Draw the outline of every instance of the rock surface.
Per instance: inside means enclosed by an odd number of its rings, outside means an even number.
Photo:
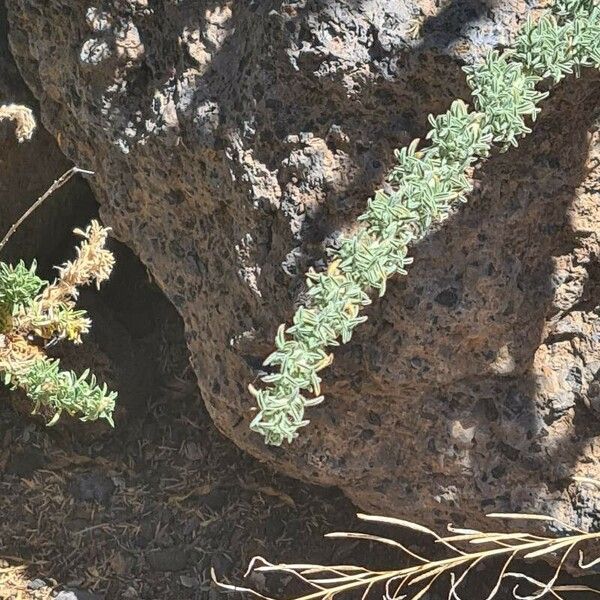
[[[369,319],[349,345],[340,349],[325,382],[326,403],[310,411],[311,423],[292,447],[268,448],[247,427],[254,406],[245,386],[256,378],[280,322],[289,320],[304,292],[301,275],[309,265],[322,266],[327,246],[350,227],[393,159],[392,150],[427,132],[427,113],[444,111],[454,97],[468,97],[460,65],[478,59],[486,49],[507,44],[532,8],[525,3],[448,2],[439,8],[428,0],[169,1],[125,0],[8,0],[12,49],[25,79],[41,103],[43,121],[70,158],[98,173],[93,182],[104,220],[139,255],[184,318],[188,343],[204,399],[217,426],[240,446],[287,473],[317,483],[339,485],[363,509],[409,517],[424,522],[482,523],[484,513],[498,510],[548,512],[585,528],[599,526],[600,495],[573,488],[572,475],[598,475],[600,420],[600,274],[598,232],[600,217],[600,76],[595,72],[564,83],[547,102],[533,133],[517,150],[495,155],[476,175],[477,188],[469,204],[413,250],[415,263],[406,279],[393,281],[385,298],[368,309]]]

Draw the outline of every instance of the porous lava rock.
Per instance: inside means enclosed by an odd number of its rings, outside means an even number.
[[[600,413],[599,219],[600,215],[600,75],[592,72],[563,82],[545,103],[533,133],[516,149],[494,155],[475,175],[476,188],[468,204],[412,250],[415,260],[408,276],[391,282],[387,295],[367,310],[369,321],[348,345],[338,349],[324,386],[326,403],[309,411],[310,422],[294,445],[271,449],[247,429],[254,404],[245,387],[257,379],[279,323],[289,320],[305,293],[302,274],[308,267],[322,268],[327,248],[348,230],[393,161],[393,149],[427,132],[427,114],[445,111],[454,97],[469,98],[461,65],[478,60],[487,49],[507,46],[526,17],[540,9],[521,0],[512,3],[411,0],[162,0],[7,0],[12,49],[24,78],[40,101],[44,123],[69,158],[96,172],[93,184],[104,221],[136,252],[184,318],[187,340],[203,397],[215,424],[241,447],[294,477],[342,488],[362,509],[408,517],[429,524],[444,522],[482,524],[484,513],[497,510],[546,512],[585,528],[598,526],[599,495],[572,485],[572,475],[598,476]]]

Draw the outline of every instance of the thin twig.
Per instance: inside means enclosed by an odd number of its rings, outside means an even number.
[[[54,192],[60,188],[71,179],[74,175],[79,174],[93,175],[95,172],[76,167],[72,167],[54,182],[46,192],[13,224],[8,231],[0,243],[0,252],[21,224]]]

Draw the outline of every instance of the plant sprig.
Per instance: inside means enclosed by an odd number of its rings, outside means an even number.
[[[89,331],[91,323],[85,311],[77,308],[75,302],[78,295],[78,287],[94,283],[98,286],[109,277],[114,263],[113,255],[105,247],[109,230],[94,220],[85,231],[74,230],[83,239],[77,250],[77,257],[59,268],[59,275],[52,284],[37,277],[35,261],[29,268],[21,261],[15,267],[0,262],[0,369],[5,385],[24,391],[33,403],[33,412],[49,411],[52,415],[48,424],[53,425],[64,411],[85,421],[102,418],[113,424],[112,415],[117,394],[98,384],[95,377],[87,370],[80,376],[71,371],[61,371],[59,360],[49,358],[43,350],[43,344],[63,339],[81,344],[81,336]]]
[[[262,377],[265,387],[248,386],[258,405],[258,411],[250,426],[252,430],[263,435],[267,444],[280,445],[297,437],[299,429],[309,423],[304,414],[306,408],[322,402],[319,372],[334,360],[328,349],[351,340],[354,328],[368,318],[359,312],[371,302],[369,294],[376,291],[380,297],[385,293],[388,279],[395,274],[405,274],[409,263],[408,246],[426,235],[434,224],[447,218],[454,205],[465,200],[471,189],[469,171],[476,162],[487,157],[493,143],[504,149],[517,145],[519,139],[531,131],[530,126],[540,112],[539,104],[549,93],[537,91],[536,86],[543,78],[556,83],[569,73],[579,74],[582,67],[600,68],[600,8],[591,0],[557,0],[553,14],[544,15],[538,22],[528,21],[517,38],[514,48],[502,53],[491,51],[481,64],[464,68],[472,91],[475,110],[471,110],[463,101],[456,100],[444,115],[428,117],[432,128],[427,135],[429,146],[420,149],[418,139],[396,153],[397,163],[388,176],[393,192],[378,191],[368,203],[367,211],[358,218],[363,226],[355,233],[342,239],[338,249],[332,251],[330,265],[325,273],[307,272],[308,302],[297,310],[290,327],[280,325],[276,340],[276,351],[266,359],[265,365],[278,367],[278,372]]]

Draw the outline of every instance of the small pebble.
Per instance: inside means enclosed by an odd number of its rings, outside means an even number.
[[[27,588],[34,591],[42,588],[46,586],[46,582],[38,578],[31,580],[27,583]]]

